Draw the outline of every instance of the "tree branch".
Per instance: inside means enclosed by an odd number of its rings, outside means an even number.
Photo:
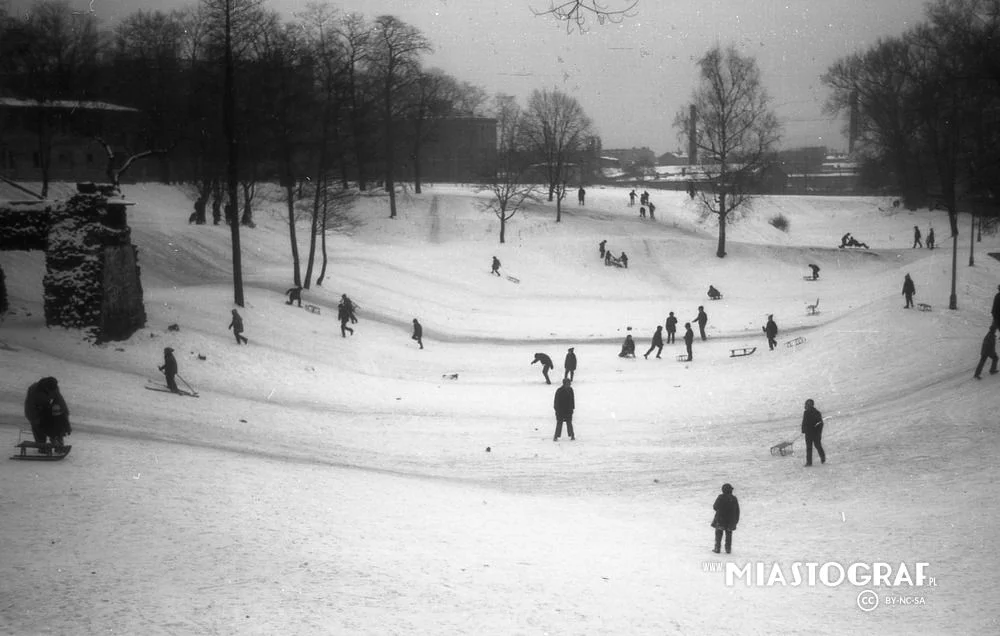
[[[536,16],[547,15],[553,16],[558,20],[566,22],[567,33],[572,32],[573,26],[581,33],[586,31],[585,27],[589,14],[593,17],[602,25],[608,22],[616,24],[620,23],[627,17],[634,17],[639,0],[621,0],[629,4],[621,9],[612,9],[599,0],[564,0],[557,3],[553,0],[550,0],[550,8],[546,10],[532,10]]]

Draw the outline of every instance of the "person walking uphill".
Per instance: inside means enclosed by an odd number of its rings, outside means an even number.
[[[354,333],[354,329],[346,325],[351,318],[351,313],[349,307],[344,302],[338,303],[338,318],[340,322],[342,337],[346,337],[346,332],[350,331],[353,336]]]
[[[501,266],[499,259],[495,255],[492,258],[492,268],[491,273],[499,277],[500,275],[499,270]]]
[[[821,413],[814,406],[814,401],[811,399],[806,399],[801,430],[805,434],[806,446],[806,462],[805,466],[812,466],[812,455],[814,445],[820,458],[821,463],[825,463],[825,453],[821,444],[823,425],[823,421]]]
[[[554,398],[554,408],[556,419],[556,426],[553,441],[558,441],[561,436],[563,422],[566,422],[566,427],[570,440],[575,440],[575,436],[572,422],[572,418],[575,407],[575,396],[569,379],[564,379],[561,386],[556,390]]]
[[[902,289],[902,294],[905,298],[906,304],[903,308],[909,308],[913,307],[913,297],[915,294],[915,286],[909,274],[907,273],[904,278],[904,283]]]
[[[914,226],[914,242],[912,248],[916,248],[919,247],[923,248],[923,244],[921,240],[921,233],[918,226]]]
[[[574,379],[575,373],[577,366],[577,359],[573,347],[569,347],[564,362],[564,379],[568,379],[570,380]]]
[[[248,344],[248,339],[242,335],[244,328],[243,320],[235,308],[232,311],[232,319],[228,329],[232,329],[238,345],[241,344]]]
[[[998,357],[996,347],[996,328],[991,326],[990,330],[983,340],[981,348],[981,357],[975,371],[974,376],[975,379],[981,379],[981,373],[987,359],[992,359],[990,371],[991,375],[998,373]]]
[[[418,344],[420,349],[424,349],[422,342],[422,326],[415,317],[412,322],[413,324],[413,331],[411,339],[416,341]]]
[[[714,553],[720,553],[723,535],[725,536],[725,550],[727,554],[731,554],[732,542],[732,533],[736,530],[740,517],[740,508],[737,498],[732,494],[733,488],[732,484],[727,483],[722,485],[722,493],[717,497],[713,507],[715,515],[711,525],[715,530],[715,538]]]
[[[554,368],[554,365],[551,359],[547,354],[541,353],[536,353],[531,363],[532,364],[539,362],[542,366],[542,372],[547,384],[551,384],[551,382],[548,373],[550,369]]]
[[[774,350],[777,345],[776,337],[778,333],[778,327],[773,319],[773,315],[769,315],[766,325],[762,328],[768,340],[769,350]]]
[[[657,359],[661,358],[662,348],[663,350],[662,326],[658,325],[651,340],[651,346],[644,355],[644,359],[648,359],[648,355],[655,349],[657,349],[657,355],[655,356]]]
[[[178,374],[178,365],[173,353],[173,349],[167,346],[164,350],[164,363],[157,368],[164,373],[167,386],[170,391],[174,393],[181,393],[177,386],[175,378]]]
[[[44,444],[47,439],[51,439],[53,446],[59,447],[63,445],[63,436],[72,433],[68,418],[69,412],[66,403],[59,389],[57,379],[53,377],[45,377],[30,385],[26,394],[24,406],[24,412],[31,428],[34,441],[39,444]]]

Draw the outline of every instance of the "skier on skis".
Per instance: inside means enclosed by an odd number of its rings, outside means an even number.
[[[167,385],[170,391],[177,394],[181,393],[176,384],[175,378],[178,373],[178,365],[173,353],[174,350],[170,347],[164,348],[164,364],[157,368],[164,373]]]

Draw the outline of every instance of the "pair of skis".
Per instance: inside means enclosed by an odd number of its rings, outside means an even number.
[[[176,392],[171,390],[167,385],[157,383],[152,380],[147,380],[147,386],[143,387],[149,390],[163,392],[174,393],[178,395],[197,398],[200,397],[199,395],[183,377],[178,374],[176,377],[182,381],[187,388],[187,390],[179,389]]]

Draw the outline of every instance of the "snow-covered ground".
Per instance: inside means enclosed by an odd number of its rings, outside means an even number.
[[[320,316],[283,303],[292,279],[287,231],[279,215],[260,211],[258,229],[242,231],[248,346],[237,346],[227,329],[232,301],[228,228],[188,226],[190,202],[178,189],[152,185],[127,188],[150,322],[127,342],[92,346],[76,332],[45,328],[41,305],[42,254],[0,253],[15,311],[0,327],[0,440],[14,450],[27,385],[45,375],[57,376],[73,415],[72,455],[60,463],[0,461],[0,634],[980,634],[1000,632],[995,535],[999,516],[995,474],[1000,376],[971,379],[1000,273],[997,236],[976,244],[976,267],[968,267],[969,218],[961,218],[957,311],[948,310],[951,257],[945,213],[892,211],[885,198],[762,198],[747,218],[729,228],[728,258],[715,258],[716,226],[701,220],[684,193],[656,192],[657,221],[640,220],[624,189],[589,188],[585,209],[569,204],[559,225],[548,203],[514,217],[500,246],[496,218],[479,210],[472,190],[440,185],[400,197],[399,219],[389,220],[384,196],[361,197],[349,234],[331,236],[328,279],[303,297],[322,308]],[[748,585],[745,577],[726,585],[725,563],[789,573],[796,562],[926,566],[934,585]],[[675,361],[684,345],[667,345],[662,360],[621,360],[616,353],[629,326],[641,354],[669,311],[689,322],[702,304],[709,314],[708,342],[695,341],[693,363]],[[557,360],[556,381],[568,346],[577,349],[575,440],[553,443],[552,391],[530,360],[540,350]],[[732,482],[743,512],[732,555],[712,555],[711,506],[723,482]],[[813,398],[825,417],[828,463],[805,469],[799,426],[804,399]],[[182,377],[200,390],[199,400],[143,390],[166,345],[176,349]],[[335,313],[341,292],[361,305],[356,335],[341,339]],[[934,226],[941,250],[910,250],[912,225]],[[904,309],[900,289],[907,271],[931,312]],[[629,270],[604,267],[597,244],[630,256]],[[780,329],[778,349],[769,353],[760,327],[772,312]],[[869,588],[880,596],[875,611],[859,610],[858,595]],[[872,249],[836,250],[847,230]],[[424,325],[424,351],[408,338],[414,316]],[[771,457],[770,445],[794,439],[794,456]],[[520,284],[488,274],[492,254]],[[758,346],[752,357],[730,358],[730,348]],[[767,223],[780,212],[790,222],[787,234]],[[810,262],[822,267],[820,281],[804,281]],[[716,303],[704,296],[710,282],[726,295]],[[819,315],[805,312],[819,298]]]

